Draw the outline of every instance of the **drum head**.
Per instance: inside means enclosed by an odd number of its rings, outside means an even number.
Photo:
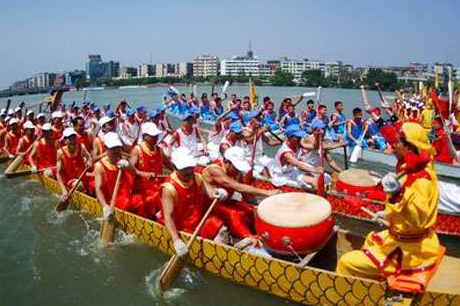
[[[293,192],[291,193],[285,193],[273,196],[265,199],[258,205],[257,212],[258,217],[267,223],[276,226],[290,228],[294,228],[312,226],[320,223],[330,217],[332,211],[329,202],[325,199],[319,196],[302,192]]]
[[[377,186],[381,178],[376,175],[378,174],[371,174],[369,170],[363,169],[352,168],[341,172],[338,176],[338,180],[339,180],[349,185],[355,186],[370,187]]]

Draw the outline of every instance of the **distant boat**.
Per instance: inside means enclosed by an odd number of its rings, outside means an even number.
[[[148,86],[144,85],[129,85],[127,86],[119,86],[118,89],[133,89],[148,88]]]
[[[99,86],[96,86],[92,87],[86,87],[81,89],[84,91],[90,91],[105,90],[105,87],[101,86],[97,87]]]

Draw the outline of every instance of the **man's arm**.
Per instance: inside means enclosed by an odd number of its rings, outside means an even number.
[[[103,183],[104,185],[103,176],[103,171],[102,167],[98,162],[95,167],[95,190],[96,196],[98,200],[103,206],[104,207],[109,205],[106,201],[105,197],[102,191]]]
[[[284,157],[286,161],[286,162],[299,169],[306,172],[321,173],[323,172],[323,168],[322,167],[318,167],[316,168],[311,165],[307,164],[300,161],[291,153],[287,153]]]
[[[347,125],[347,136],[351,139],[356,143],[359,141],[357,139],[353,137],[352,132],[351,134],[352,123],[350,120]]]
[[[58,151],[57,155],[56,168],[56,177],[61,188],[62,197],[66,197],[68,192],[66,187],[61,176],[61,172],[63,169],[62,155],[61,151]]]
[[[174,202],[175,202],[173,193],[168,188],[164,187],[162,189],[161,203],[162,201],[163,211],[164,223],[167,230],[173,241],[180,240],[179,234],[174,222],[172,214],[173,214],[174,208]]]
[[[222,170],[217,167],[208,167],[205,171],[204,175],[208,175],[217,186],[227,189],[234,190],[243,194],[245,193],[250,194],[257,196],[270,196],[274,194],[273,191],[257,188],[250,185],[240,183],[226,175]]]
[[[35,158],[37,154],[38,142],[36,142],[32,144],[32,148],[28,159],[29,163],[32,168],[36,168],[36,164],[34,162],[34,158]]]

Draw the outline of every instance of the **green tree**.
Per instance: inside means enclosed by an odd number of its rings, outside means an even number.
[[[327,81],[320,70],[307,70],[302,73],[301,77],[301,81],[303,85],[310,87],[326,86],[328,82]]]
[[[282,70],[277,70],[273,76],[271,77],[271,81],[272,85],[277,86],[290,86],[294,85],[293,76],[291,73],[280,71]]]
[[[376,82],[378,82],[383,90],[393,91],[394,90],[399,89],[402,85],[398,80],[396,74],[390,72],[386,72],[380,69],[375,69],[371,68],[368,72],[365,79],[365,83],[371,88],[374,88]]]

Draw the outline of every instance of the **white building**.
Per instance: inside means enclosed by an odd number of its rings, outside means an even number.
[[[56,73],[48,73],[44,72],[46,73],[39,73],[32,76],[27,79],[28,88],[44,88],[52,86],[56,77]]]
[[[219,71],[219,60],[217,56],[203,54],[205,55],[195,55],[193,62],[193,75],[196,76],[206,77],[211,76],[217,76]]]
[[[145,77],[154,76],[155,72],[155,68],[154,65],[147,64],[143,63],[144,64],[139,65],[137,72],[138,72],[138,77]]]
[[[325,61],[311,60],[307,59],[299,60],[288,59],[287,57],[280,58],[280,68],[282,71],[291,73],[294,77],[294,80],[299,81],[302,76],[302,73],[307,70],[320,70],[325,77],[335,77],[339,76],[340,71],[344,64],[340,61]]]
[[[221,75],[238,76],[238,75],[257,76],[259,75],[259,62],[256,56],[251,58],[247,57],[243,57],[235,56],[230,59],[226,59],[221,62],[221,70],[220,68]]]
[[[176,77],[183,77],[192,76],[193,74],[193,63],[185,62],[179,62],[181,63],[176,63],[174,69],[175,67],[175,71],[174,73]]]

